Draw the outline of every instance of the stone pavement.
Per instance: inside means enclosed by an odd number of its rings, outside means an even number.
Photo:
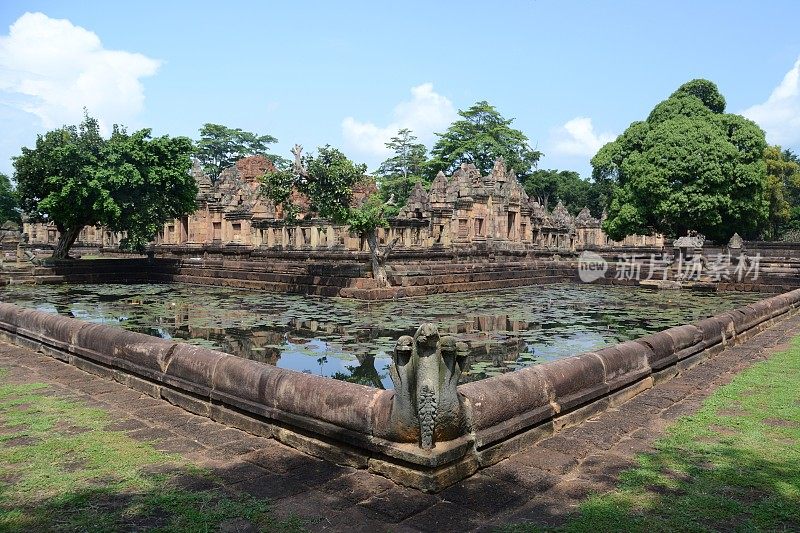
[[[634,464],[635,453],[650,451],[652,443],[676,417],[694,412],[705,397],[745,368],[784,346],[794,336],[800,334],[800,315],[796,315],[663,384],[642,393],[625,404],[557,434],[435,495],[425,494],[364,471],[334,465],[294,450],[276,441],[248,434],[204,418],[35,352],[0,342],[0,368],[6,369],[11,383],[40,382],[48,384],[54,392],[106,410],[114,422],[109,429],[123,431],[137,440],[150,441],[159,450],[182,454],[187,460],[215,471],[224,488],[272,500],[279,515],[292,514],[310,518],[308,528],[314,531],[452,531],[489,530],[498,525],[523,522],[552,526],[562,523],[589,494],[613,489],[619,473]],[[187,485],[196,490],[208,489],[208,480],[186,479]]]

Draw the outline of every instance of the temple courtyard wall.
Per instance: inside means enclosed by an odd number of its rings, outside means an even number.
[[[391,287],[380,287],[373,281],[368,252],[333,248],[297,248],[283,249],[228,245],[204,245],[200,246],[162,245],[153,248],[150,258],[123,253],[115,249],[94,252],[99,259],[59,261],[45,266],[7,262],[0,271],[0,283],[181,282],[277,292],[378,300],[562,282],[580,282],[579,269],[583,252],[592,252],[607,262],[607,270],[594,284],[644,285],[659,277],[676,285],[680,272],[674,268],[665,276],[649,270],[657,263],[674,262],[676,253],[669,241],[665,246],[588,246],[580,250],[523,248],[499,244],[418,248],[401,247],[393,251],[385,263]],[[727,246],[705,245],[702,250],[704,271],[710,272],[718,258],[727,258],[729,270],[723,275],[704,274],[692,283],[681,282],[680,286],[704,290],[734,290],[779,293],[800,287],[800,243],[748,241],[741,249],[733,250]],[[747,258],[747,272],[735,272],[739,256]]]
[[[0,338],[47,355],[174,404],[186,410],[263,437],[270,437],[326,460],[368,470],[403,484],[434,493],[551,435],[623,403],[794,315],[800,302],[800,290],[793,290],[690,324],[686,324],[603,349],[458,386],[456,391],[464,422],[461,435],[442,439],[427,448],[404,438],[407,429],[398,424],[396,391],[378,389],[286,370],[217,351],[15,306],[8,303],[0,303]]]

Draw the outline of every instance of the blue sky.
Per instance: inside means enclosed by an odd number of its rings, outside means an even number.
[[[0,172],[12,173],[11,157],[34,142],[36,134],[66,123],[78,123],[84,105],[107,126],[121,122],[130,128],[151,127],[156,134],[196,136],[202,123],[213,122],[278,137],[274,151],[285,156],[296,141],[309,149],[329,142],[372,169],[387,155],[381,151],[388,135],[403,125],[413,128],[428,147],[453,119],[456,111],[484,98],[497,107],[545,153],[539,168],[574,169],[588,177],[590,157],[602,143],[622,132],[631,121],[642,119],[683,82],[702,76],[716,82],[728,101],[728,112],[744,113],[764,127],[770,141],[800,149],[800,30],[797,1],[677,1],[661,2],[528,0],[503,2],[284,2],[94,2],[2,0],[0,14]]]

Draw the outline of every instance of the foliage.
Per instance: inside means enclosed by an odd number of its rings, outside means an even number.
[[[468,109],[458,111],[461,118],[452,124],[445,133],[437,134],[439,139],[431,150],[431,160],[427,166],[429,180],[433,179],[438,172],[452,173],[463,163],[472,163],[484,175],[490,173],[497,158],[503,157],[507,165],[513,169],[521,181],[531,174],[542,154],[529,146],[527,137],[521,131],[510,127],[514,119],[506,119],[491,105],[486,101],[479,101]]]
[[[769,203],[769,223],[765,232],[765,237],[769,239],[776,239],[786,228],[786,223],[792,219],[792,207],[788,200],[793,200],[793,205],[797,205],[798,195],[800,191],[800,165],[791,159],[789,154],[783,153],[780,146],[769,146],[763,151],[767,169],[766,190]]]
[[[108,187],[111,198],[118,208],[118,216],[106,223],[112,231],[126,232],[126,236],[121,244],[124,248],[141,251],[156,235],[166,221],[184,216],[194,211],[196,207],[197,185],[190,173],[191,163],[189,156],[192,149],[191,140],[185,137],[170,138],[166,136],[151,138],[149,128],[130,134],[116,127],[114,132],[103,148],[99,165],[98,179]]]
[[[270,135],[259,135],[236,128],[229,128],[224,125],[205,123],[200,130],[200,139],[197,143],[194,154],[203,167],[204,171],[215,181],[223,170],[230,166],[243,157],[255,155],[264,155],[273,161],[278,168],[286,168],[288,161],[284,158],[266,153],[269,145],[277,142],[276,138]]]
[[[309,213],[337,223],[363,226],[372,208],[353,205],[352,201],[354,187],[363,180],[366,172],[366,166],[362,164],[355,164],[336,148],[327,145],[317,149],[317,154],[308,154],[302,157],[302,169],[281,170],[265,174],[262,183],[262,193],[276,204],[283,208],[287,222],[295,221],[299,210],[292,200],[295,194],[304,195],[310,203]],[[375,221],[373,228],[382,225],[382,221]],[[368,201],[364,205],[375,203]]]
[[[54,221],[60,231],[111,220],[116,213],[107,191],[98,180],[95,172],[99,160],[103,142],[97,121],[87,115],[79,126],[66,126],[39,136],[34,149],[22,147],[22,154],[13,160],[22,210],[34,221]]]
[[[653,109],[646,121],[633,123],[614,141],[603,146],[592,160],[594,181],[609,180],[616,185],[604,228],[612,239],[620,239],[629,234],[660,232],[672,237],[683,235],[689,230],[697,230],[714,240],[725,242],[735,231],[746,237],[756,236],[768,218],[769,203],[766,193],[766,167],[763,156],[766,143],[763,132],[755,123],[738,115],[724,113],[725,101],[713,83],[706,80],[694,80],[685,84]]]
[[[17,192],[14,188],[9,177],[5,173],[0,173],[0,225],[8,221],[18,224],[21,222],[19,210],[19,200]]]
[[[535,198],[546,207],[552,208],[556,204],[561,201],[574,216],[584,207],[588,207],[593,214],[599,217],[610,201],[611,192],[607,190],[609,186],[613,187],[613,183],[606,181],[595,182],[582,179],[577,172],[539,169],[534,171],[524,180],[524,188],[529,196]]]
[[[124,244],[133,249],[139,249],[153,238],[166,220],[189,213],[195,208],[196,182],[189,174],[192,143],[188,138],[165,136],[152,139],[148,128],[130,135],[116,125],[109,140],[100,137],[98,121],[86,115],[81,125],[63,127],[38,136],[35,149],[22,148],[22,154],[14,159],[19,194],[23,211],[35,221],[53,221],[61,235],[53,257],[64,257],[82,228],[88,225],[104,225],[114,231],[127,231],[128,237]]]
[[[402,128],[385,146],[392,150],[394,155],[383,162],[377,170],[376,175],[379,179],[381,197],[385,202],[394,197],[394,206],[388,208],[393,210],[392,214],[396,213],[406,202],[415,184],[424,181],[425,166],[427,161],[427,150],[423,144],[415,143],[417,137],[413,135],[410,129]]]
[[[348,225],[351,231],[364,237],[369,245],[374,280],[385,287],[389,285],[384,263],[396,241],[380,251],[377,236],[377,228],[388,226],[386,207],[376,192],[364,198],[356,199],[353,193],[357,184],[364,182],[366,165],[353,163],[341,152],[329,145],[318,148],[316,155],[307,155],[296,161],[292,170],[268,173],[264,176],[262,193],[284,209],[285,219],[290,222],[296,219],[297,209],[293,204],[293,196],[298,193],[310,201],[309,212],[336,223]]]
[[[769,223],[764,232],[764,239],[794,239],[793,235],[800,229],[800,159],[790,150],[781,150],[781,146],[771,146],[766,148],[764,155],[767,168],[767,193],[769,201]]]

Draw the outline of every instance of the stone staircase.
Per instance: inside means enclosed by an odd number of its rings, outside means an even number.
[[[0,286],[19,284],[36,284],[57,283],[65,281],[63,276],[56,275],[53,269],[49,267],[44,267],[28,263],[5,262],[0,265]]]
[[[23,284],[36,284],[35,274],[36,266],[29,263],[23,263],[5,262],[0,265],[0,286],[4,285]]]

